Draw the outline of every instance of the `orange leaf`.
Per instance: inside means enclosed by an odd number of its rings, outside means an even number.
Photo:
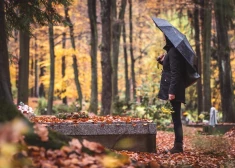
[[[104,151],[104,147],[100,144],[95,142],[90,142],[84,139],[83,141],[83,145],[90,150],[95,152],[100,153]]]

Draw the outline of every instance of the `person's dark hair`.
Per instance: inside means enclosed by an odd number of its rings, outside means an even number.
[[[164,35],[166,40],[166,45],[169,46],[173,46],[173,45],[166,35]]]
[[[165,40],[166,44],[163,48],[164,49],[168,52],[170,49],[171,48],[175,46],[171,43],[171,41],[166,37],[168,36],[164,35],[165,36]]]

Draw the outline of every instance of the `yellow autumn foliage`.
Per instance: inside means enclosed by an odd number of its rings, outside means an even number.
[[[114,156],[109,155],[105,155],[101,160],[102,163],[105,168],[117,168],[122,167],[126,164],[130,163],[129,157],[124,155],[123,156],[122,158],[118,158]]]

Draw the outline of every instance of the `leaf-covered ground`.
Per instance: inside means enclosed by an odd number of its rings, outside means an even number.
[[[220,168],[224,167],[231,168],[235,167],[235,133],[234,129],[222,136],[208,135],[201,135],[200,132],[201,130],[197,128],[197,129],[194,128],[184,127],[184,153],[176,154],[165,154],[166,149],[170,149],[173,145],[174,136],[174,132],[158,131],[156,139],[157,147],[157,153],[141,153],[127,152],[132,159],[149,166],[152,167],[191,167]]]
[[[222,167],[231,168],[235,167],[235,128],[221,136],[215,135],[203,135],[200,128],[184,127],[184,153],[176,154],[169,154],[165,153],[165,149],[169,149],[173,146],[174,136],[173,132],[161,131],[157,131],[156,142],[156,153],[151,153],[123,151],[114,151],[105,149],[102,145],[85,140],[81,141],[74,139],[68,145],[56,150],[47,150],[44,148],[36,146],[28,146],[24,141],[22,133],[27,131],[27,126],[21,121],[17,120],[0,126],[0,168],[16,168],[20,167],[29,168],[75,168],[79,167],[90,168],[101,168],[105,167],[110,168],[119,168],[151,167],[156,168],[161,167],[165,168],[184,167],[198,167],[211,168],[213,167],[224,168]],[[66,120],[53,117],[43,117],[34,120],[35,124],[34,129],[43,142],[48,140],[48,133],[47,128],[42,125],[36,123],[55,122],[79,122],[80,119],[75,115]],[[140,119],[133,119],[129,117],[110,117],[112,116],[102,117],[90,116],[89,119],[82,118],[82,122],[104,122],[108,124],[116,121],[133,122],[138,122]]]
[[[76,141],[70,142],[70,147],[65,147],[60,150],[53,151],[51,150],[45,151],[45,149],[38,149],[34,147],[36,149],[31,149],[38,151],[38,155],[34,155],[30,154],[35,164],[51,167],[58,167],[59,164],[62,167],[71,167],[71,168],[79,166],[84,167],[130,167],[151,167],[155,168],[160,167],[170,168],[179,167],[189,167],[220,168],[224,167],[231,168],[235,167],[235,137],[234,131],[232,131],[223,136],[218,136],[202,135],[198,134],[198,129],[184,127],[185,134],[184,143],[184,153],[176,154],[165,154],[165,150],[171,148],[173,144],[174,135],[173,132],[158,131],[156,139],[157,147],[157,153],[149,153],[139,152],[141,153],[126,151],[113,151],[124,156],[124,157],[101,154],[103,149],[102,147],[95,143],[84,141],[86,145],[90,150],[96,152],[92,155],[90,155],[80,151],[76,151],[82,146]]]

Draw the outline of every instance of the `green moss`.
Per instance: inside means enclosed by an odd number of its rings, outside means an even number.
[[[66,136],[51,130],[49,130],[49,140],[44,142],[45,141],[41,141],[40,137],[38,135],[31,131],[25,135],[25,140],[28,145],[39,146],[39,147],[43,147],[47,149],[60,149],[62,146],[67,145],[68,145],[68,143],[71,139],[71,137]]]
[[[24,118],[24,116],[22,115],[14,104],[7,103],[5,100],[0,100],[0,123],[1,123],[5,122],[10,121],[15,118],[17,117]]]

